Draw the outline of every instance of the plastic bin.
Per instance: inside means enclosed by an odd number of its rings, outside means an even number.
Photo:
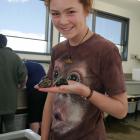
[[[42,138],[40,136],[31,130],[29,129],[24,129],[26,130],[21,130],[12,132],[6,133],[0,135],[0,140],[39,140]]]
[[[130,102],[128,102],[128,113],[134,113],[136,109],[136,102],[134,101]]]
[[[132,78],[133,80],[140,81],[140,68],[134,68],[132,71]]]
[[[15,117],[15,130],[22,130],[26,129],[27,125],[27,114],[16,114]]]

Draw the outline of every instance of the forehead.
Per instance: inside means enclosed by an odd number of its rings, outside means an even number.
[[[66,9],[75,8],[79,9],[79,8],[83,7],[81,3],[80,4],[79,0],[50,0],[50,10],[65,10]]]

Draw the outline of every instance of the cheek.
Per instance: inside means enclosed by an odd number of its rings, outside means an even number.
[[[69,22],[73,24],[77,24],[79,21],[79,17],[75,16],[70,16],[69,18]]]
[[[52,22],[54,26],[57,26],[58,22],[59,24],[59,19],[57,18],[52,18]]]
[[[82,121],[82,119],[84,115],[84,111],[82,107],[78,102],[76,103],[72,102],[72,100],[70,96],[69,96],[66,98],[62,97],[64,96],[59,95],[59,98],[58,96],[54,103],[53,112],[60,112],[61,115],[65,122],[71,122],[71,123],[76,125],[77,124]]]
[[[78,20],[76,21],[80,24],[85,24],[86,22],[86,17],[87,16],[79,15],[76,20]]]
[[[80,123],[81,122],[84,115],[84,111],[82,107],[78,104],[72,104],[69,108],[68,116],[66,117],[68,117],[68,121],[71,122],[76,125]]]

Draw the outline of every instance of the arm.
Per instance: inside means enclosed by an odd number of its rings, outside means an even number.
[[[115,117],[120,119],[126,116],[127,114],[128,108],[127,95],[125,91],[125,93],[121,93],[117,95],[113,96],[107,96],[99,93],[95,91],[93,91],[93,94],[89,100],[100,109],[105,112]]]
[[[52,94],[48,94],[44,107],[43,116],[42,120],[41,133],[41,140],[49,140],[49,134],[51,122],[52,107],[52,104],[54,95]]]
[[[117,94],[118,95],[109,96],[102,94],[96,91],[92,91],[92,95],[89,99],[89,101],[99,108],[101,110],[117,118],[122,118],[126,116],[128,109],[127,95],[126,92]],[[59,87],[43,88],[39,90],[41,91],[54,93],[76,93],[83,97],[85,97],[89,96],[90,92],[90,88],[80,83],[78,83],[74,81],[69,81],[69,85],[63,85]]]
[[[92,95],[89,99],[89,101],[99,108],[101,110],[104,112],[105,112],[117,118],[123,118],[127,115],[128,107],[127,94],[126,92],[122,93],[119,93],[115,95],[111,96],[107,95],[109,96],[100,93],[96,91],[92,91]],[[66,86],[61,86],[59,89],[65,93],[66,92],[72,91],[78,93],[82,96],[84,97],[88,97],[91,91],[88,87],[82,84],[73,82],[70,82],[68,83],[72,85]]]
[[[127,115],[128,107],[127,94],[126,92],[122,93],[119,93],[115,95],[111,96],[107,95],[109,96],[100,93],[96,91],[92,91],[92,95],[89,99],[89,101],[99,108],[101,110],[104,112],[105,112],[115,117],[120,119],[125,117]],[[68,86],[62,86],[58,89],[62,91],[60,93],[62,92],[67,93],[65,92],[69,92],[71,91],[79,93],[80,95],[84,97],[88,97],[91,91],[88,87],[82,84],[78,83],[79,84],[72,82],[74,84],[72,84]]]

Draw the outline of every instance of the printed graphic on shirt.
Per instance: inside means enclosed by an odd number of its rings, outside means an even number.
[[[91,104],[88,100],[85,100],[85,98],[80,96],[80,95],[72,93],[70,94],[62,94],[58,93],[55,98],[53,108],[53,115],[52,130],[57,133],[62,134],[64,134],[78,127],[81,123],[89,111]],[[54,67],[53,76],[54,82],[55,82],[61,79],[72,80],[83,83],[84,84],[88,86],[90,86],[91,80],[91,78],[88,73],[89,73],[87,70],[87,66],[85,62],[81,61],[73,61],[73,62],[68,64],[64,62],[65,58],[66,57],[62,57],[62,58],[56,60],[55,63]]]

